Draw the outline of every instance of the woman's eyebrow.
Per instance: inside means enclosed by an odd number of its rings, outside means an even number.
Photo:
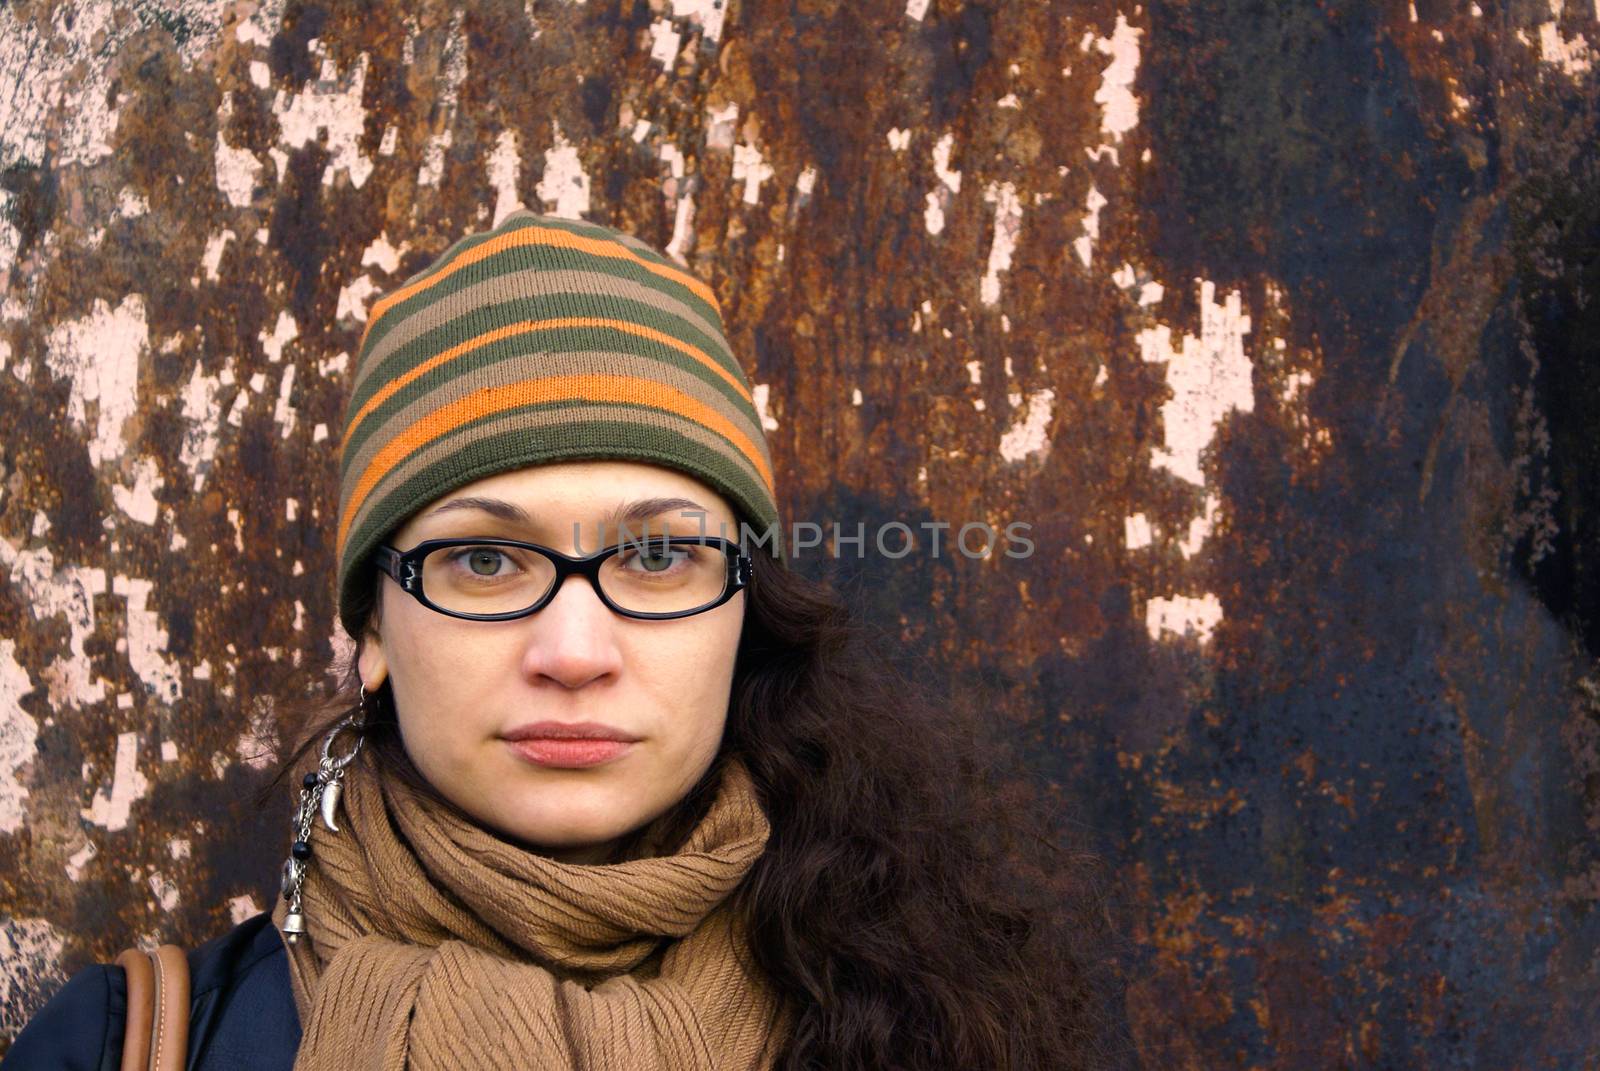
[[[498,499],[482,497],[464,497],[453,499],[434,509],[428,515],[433,516],[455,510],[479,510],[504,520],[527,524],[532,520],[523,509],[515,504]]]
[[[622,524],[649,519],[674,510],[691,511],[701,514],[709,515],[710,511],[707,507],[688,499],[679,497],[657,497],[621,504],[611,511],[602,521],[607,524]]]
[[[709,515],[709,508],[691,500],[679,497],[657,497],[619,504],[602,521],[607,524],[629,523],[646,520],[674,510],[692,511]],[[455,510],[478,510],[507,521],[525,524],[531,523],[531,519],[525,510],[514,503],[487,497],[470,496],[453,499],[432,510],[428,515],[432,516]]]

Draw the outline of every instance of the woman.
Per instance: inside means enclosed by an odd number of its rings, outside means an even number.
[[[747,380],[727,344],[712,291],[661,253],[608,227],[515,212],[490,231],[466,237],[373,308],[357,362],[342,447],[338,578],[341,621],[357,644],[334,702],[286,731],[298,743],[277,774],[301,785],[278,906],[189,955],[196,999],[190,1065],[249,1068],[1024,1068],[1108,1066],[1126,1056],[1099,901],[1041,835],[1049,815],[1000,798],[973,756],[994,753],[978,726],[919,698],[853,623],[836,594],[784,567],[770,456]],[[120,968],[100,966],[78,974],[20,1036],[4,1068],[115,1061]]]

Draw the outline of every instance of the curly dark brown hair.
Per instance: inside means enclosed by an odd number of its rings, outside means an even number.
[[[980,715],[934,701],[895,667],[881,638],[855,617],[835,588],[780,565],[757,548],[724,736],[717,760],[671,812],[612,846],[611,859],[626,858],[641,837],[677,845],[706,812],[726,760],[736,754],[747,766],[771,822],[770,841],[732,900],[747,922],[756,959],[798,1014],[775,1067],[786,1070],[1020,1071],[1125,1067],[1135,1062],[1123,1007],[1126,943],[1110,918],[1105,870],[1092,852],[1062,844],[1062,815],[1054,814],[1002,735]],[[334,723],[360,707],[354,657],[343,664],[336,694],[316,704],[279,708],[284,753],[260,799],[271,798]],[[391,702],[379,702],[367,745],[382,766],[442,802],[405,754]],[[376,584],[353,618],[376,619]]]

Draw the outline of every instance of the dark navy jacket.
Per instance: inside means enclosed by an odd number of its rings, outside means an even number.
[[[268,914],[262,913],[186,953],[191,977],[191,1007],[186,1071],[290,1071],[300,1042],[301,1030],[290,986],[286,949]],[[77,972],[25,1026],[0,1065],[0,1071],[119,1071],[126,1010],[125,972],[114,964],[95,964]]]

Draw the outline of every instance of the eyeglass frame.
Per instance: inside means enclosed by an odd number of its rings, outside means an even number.
[[[446,538],[426,540],[405,552],[384,543],[375,549],[372,560],[377,569],[427,608],[448,617],[476,621],[501,621],[521,619],[539,612],[555,598],[570,575],[583,575],[604,605],[621,617],[644,620],[669,620],[694,616],[721,606],[750,584],[754,572],[751,558],[738,542],[717,536],[652,536],[641,539],[630,539],[579,558],[537,543],[497,538]],[[472,614],[443,608],[427,597],[423,588],[421,562],[430,552],[449,546],[503,546],[536,552],[549,559],[556,573],[549,590],[533,605],[523,610],[494,614]],[[716,546],[724,555],[729,565],[723,593],[711,603],[685,611],[656,612],[632,611],[618,606],[601,588],[599,573],[603,563],[623,550],[648,545],[658,545],[664,541],[666,545]]]

